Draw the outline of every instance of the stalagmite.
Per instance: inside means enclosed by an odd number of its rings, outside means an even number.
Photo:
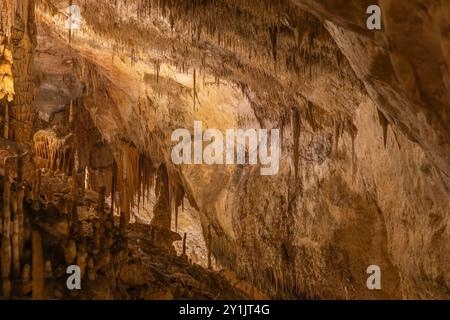
[[[178,223],[179,207],[183,205],[183,201],[185,193],[184,189],[183,188],[180,184],[177,184],[171,188],[171,192],[170,195],[171,199],[170,201],[172,210],[175,210],[175,230],[177,233],[178,227]]]
[[[31,280],[31,268],[29,264],[25,264],[22,270],[21,278],[22,282],[22,295],[26,296],[31,292],[32,288],[30,278]]]
[[[127,233],[127,225],[128,225],[127,221],[126,214],[124,211],[120,211],[120,217],[119,226],[120,234],[122,237],[126,237]]]
[[[56,171],[62,172],[67,174],[72,173],[74,164],[74,137],[71,133],[63,137],[59,137],[57,133],[51,129],[38,131],[33,137],[37,160],[37,162],[42,164],[40,168],[46,168],[51,172]]]
[[[6,298],[10,296],[11,288],[10,276],[11,270],[11,247],[10,230],[11,226],[10,217],[10,184],[9,180],[8,175],[5,175],[4,180],[3,207],[3,235],[2,239],[1,262],[1,269],[3,288],[3,294]]]
[[[152,224],[153,225],[166,230],[170,230],[171,226],[170,193],[167,170],[165,166],[161,165],[159,169],[158,168],[156,187],[155,185],[158,195],[156,204],[154,207],[154,214]]]
[[[25,195],[25,187],[23,186],[19,186],[16,193],[17,199],[17,211],[14,218],[18,225],[18,248],[13,247],[13,255],[18,257],[19,261],[21,258],[23,253],[24,239],[24,216],[23,203]]]
[[[38,230],[33,230],[32,233],[32,296],[33,300],[41,300],[44,296],[44,263],[42,241],[41,236]]]
[[[69,194],[71,199],[73,203],[74,205],[75,203],[75,202],[77,194],[77,189],[76,180],[75,176],[73,176],[68,179],[69,189]]]
[[[24,202],[26,188],[25,188],[23,179],[25,158],[28,154],[28,152],[25,152],[18,157],[17,176],[17,182],[16,195],[17,199],[16,203],[17,205],[16,210],[14,214],[14,221],[17,222],[17,234],[18,232],[17,241],[18,243],[16,248],[13,244],[13,256],[17,256],[17,259],[20,260],[22,256],[23,249],[24,243],[24,219],[23,200]]]
[[[105,205],[105,195],[106,189],[105,187],[101,187],[98,196],[96,209],[99,216],[102,221],[104,217]]]
[[[101,229],[101,224],[99,220],[96,220],[93,225],[93,233],[92,252],[93,255],[96,256],[100,253],[101,247],[101,236],[102,238]]]
[[[44,277],[45,279],[49,279],[53,277],[52,263],[51,260],[46,260],[44,266]]]
[[[113,164],[112,172],[111,191],[111,209],[108,220],[110,220],[112,224],[111,227],[114,225],[114,209],[115,203],[116,187],[117,181],[116,183],[117,177],[117,166],[115,161]]]
[[[81,241],[80,246],[77,253],[77,258],[76,263],[79,267],[81,272],[81,277],[84,277],[87,265],[88,255],[87,244],[86,239],[83,238]]]
[[[89,280],[93,282],[94,281],[96,280],[96,272],[94,263],[94,259],[91,257],[89,257],[87,263],[87,276]]]
[[[75,239],[69,239],[69,240],[65,246],[64,249],[64,255],[66,264],[69,265],[73,264],[77,256],[77,247]]]
[[[12,192],[11,195],[12,208],[13,224],[12,231],[13,229],[12,236],[12,256],[13,276],[17,278],[20,274],[20,261],[19,230],[18,207],[18,197],[16,192]]]
[[[36,169],[33,177],[32,186],[32,198],[35,202],[36,201],[38,200],[40,196],[41,180],[41,171],[40,169]]]

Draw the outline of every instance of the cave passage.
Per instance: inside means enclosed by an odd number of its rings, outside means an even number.
[[[232,300],[283,299],[450,299],[450,283],[450,1],[387,0],[375,5],[365,0],[334,1],[316,0],[208,0],[0,0],[0,233],[0,299],[44,299],[161,300],[184,299]]]

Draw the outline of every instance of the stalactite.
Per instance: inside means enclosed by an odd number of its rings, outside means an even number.
[[[356,163],[355,146],[355,136],[353,135],[351,136],[352,144],[352,181],[354,181],[356,173]]]
[[[196,69],[194,69],[193,76],[193,107],[195,113],[196,111]]]
[[[305,118],[311,127],[314,132],[316,132],[319,128],[319,126],[316,121],[314,113],[314,107],[312,103],[313,102],[308,101],[307,104],[306,109]]]
[[[70,101],[69,110],[69,127],[72,128],[73,128],[74,114],[74,104],[73,100]]]
[[[120,194],[121,203],[120,208],[120,223],[119,227],[121,235],[125,237],[127,233],[127,228],[130,221],[130,208],[129,206],[130,200],[128,192],[129,189],[127,188],[126,184],[121,184],[124,186],[124,190],[125,191]]]
[[[294,165],[295,177],[295,181],[297,181],[298,175],[299,152],[299,142],[300,134],[301,122],[299,113],[297,109],[293,108],[291,111],[291,125],[292,137],[294,145],[294,153],[293,157]]]
[[[0,14],[1,12],[0,21],[0,29],[5,35],[7,41],[11,41],[12,31],[13,27],[15,23],[15,15],[17,7],[17,2],[13,1],[2,1],[2,3],[0,3]]]
[[[155,62],[154,67],[155,65],[155,70],[157,81],[157,83],[159,83],[160,73],[161,66],[161,62],[159,60]]]
[[[5,102],[4,120],[4,130],[3,135],[4,139],[9,139],[10,122],[10,118],[9,105],[8,101]]]
[[[383,136],[384,147],[386,148],[387,146],[387,132],[389,124],[389,122],[383,113],[379,110],[377,110],[378,114],[379,123],[382,128]]]
[[[41,236],[38,230],[33,230],[32,233],[32,296],[33,300],[41,300],[44,296],[44,263],[42,241]]]
[[[278,26],[274,25],[269,27],[269,32],[272,49],[272,54],[275,64],[277,63],[277,56],[278,38]]]
[[[71,21],[72,23],[72,19],[70,16],[69,18],[68,35],[68,41],[70,45],[72,41],[72,26]],[[69,0],[69,7],[72,6],[73,2],[72,0]]]
[[[150,194],[150,190],[153,184],[154,176],[154,172],[153,165],[150,158],[144,155],[139,153],[137,149],[133,144],[122,141],[118,141],[114,149],[117,150],[117,168],[114,180],[114,189],[120,196],[120,202],[119,207],[121,212],[125,214],[124,218],[126,222],[130,218],[127,218],[134,207],[139,206],[144,195],[147,199]]]
[[[357,129],[350,120],[347,120],[346,124],[346,128],[351,138],[352,146],[352,159],[351,157],[352,165],[352,180],[354,181],[356,174],[357,169],[356,164],[356,163],[355,142],[358,130]]]
[[[340,121],[338,117],[337,116],[334,120],[334,145],[333,152],[336,156],[338,155],[338,151],[340,135],[340,125],[341,127]]]
[[[114,161],[112,169],[111,186],[111,211],[109,215],[112,222],[114,223],[114,207],[116,195],[117,175],[117,165],[115,161]]]
[[[14,1],[2,1],[0,4],[0,35],[1,33],[0,52],[0,101],[5,97],[5,115],[7,107],[9,109],[7,102],[12,101],[15,93],[14,88],[14,82],[12,74],[13,57],[10,49],[10,45],[12,36],[13,28],[15,24],[16,2]],[[4,135],[6,130],[6,124],[5,122]]]
[[[175,232],[178,232],[178,217],[179,213],[178,210],[178,206],[175,205]]]
[[[211,257],[212,253],[212,238],[211,229],[211,225],[208,225],[207,238],[207,243],[208,261],[207,268],[210,269],[212,268],[212,261]]]
[[[182,255],[185,256],[186,256],[186,245],[187,237],[187,233],[184,233],[183,238]]]

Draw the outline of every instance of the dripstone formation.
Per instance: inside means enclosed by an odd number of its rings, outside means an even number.
[[[346,4],[317,0],[223,0],[205,1],[183,0],[96,0],[70,1],[80,16],[67,16],[69,1],[49,0],[0,1],[0,231],[1,298],[12,299],[444,299],[450,298],[450,125],[450,2],[438,1],[385,0],[379,6],[383,13],[382,30],[367,30],[367,1],[353,0]],[[194,134],[194,122],[201,121],[204,130],[215,129],[224,134],[227,129],[280,129],[279,171],[274,175],[260,175],[261,164],[177,164],[172,161],[172,133],[181,127]],[[381,290],[367,288],[367,267],[377,265],[383,274]],[[71,290],[67,285],[69,266],[80,268],[81,290]],[[243,151],[248,159],[252,151],[248,147]]]

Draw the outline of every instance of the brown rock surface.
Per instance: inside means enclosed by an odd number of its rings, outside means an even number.
[[[239,0],[196,1],[86,0],[81,6],[81,28],[70,32],[65,27],[67,2],[54,0],[22,1],[15,20],[9,5],[0,3],[0,100],[3,138],[0,144],[0,158],[32,151],[33,135],[36,154],[24,160],[23,185],[25,189],[22,266],[31,265],[35,257],[34,240],[30,257],[30,234],[40,233],[54,275],[45,280],[45,293],[58,291],[58,298],[195,298],[450,299],[450,85],[450,4],[446,1],[394,0],[377,1],[382,11],[382,30],[369,31],[366,27],[368,0],[309,0],[253,1]],[[203,128],[281,129],[280,171],[275,176],[260,176],[260,165],[175,165],[171,160],[172,130],[185,127],[193,134],[194,120],[202,121]],[[75,262],[81,266],[86,292],[68,293],[57,270]],[[382,270],[382,290],[368,290],[366,269],[377,264]],[[17,187],[22,187],[21,175],[14,165],[10,175],[14,201]],[[21,269],[23,292],[29,295],[29,267]],[[187,231],[187,256],[176,257],[183,252],[181,237]],[[212,270],[207,270],[209,253],[213,256]],[[6,234],[3,252],[8,253]]]

